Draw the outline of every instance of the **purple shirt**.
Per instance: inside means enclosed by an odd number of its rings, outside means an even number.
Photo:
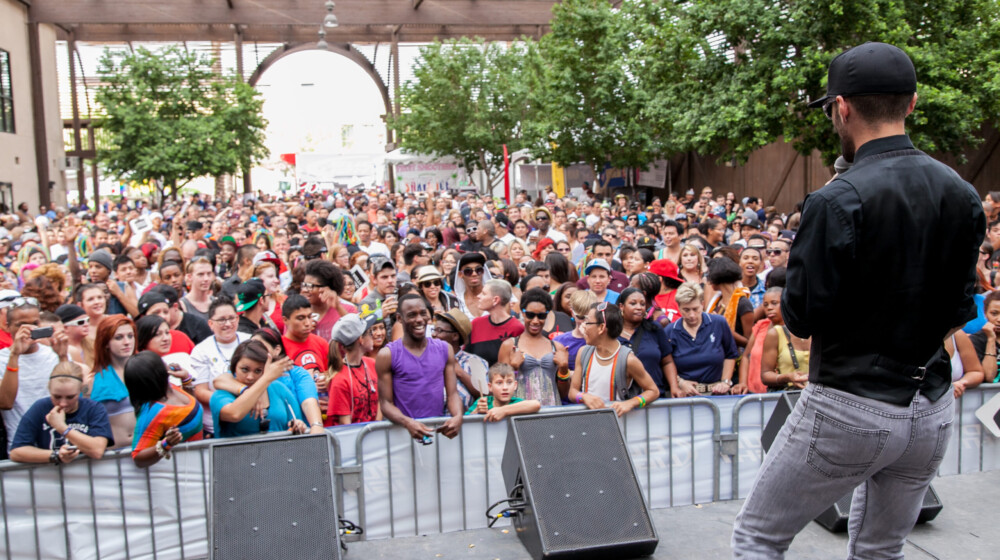
[[[402,339],[389,343],[388,347],[391,353],[391,366],[393,377],[393,388],[394,404],[407,416],[415,419],[441,416],[445,403],[444,370],[447,363],[450,347],[446,342],[427,337],[427,346],[419,358],[404,347]]]

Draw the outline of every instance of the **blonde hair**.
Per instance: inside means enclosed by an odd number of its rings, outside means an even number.
[[[70,379],[83,383],[83,374],[81,366],[75,363],[68,361],[60,361],[53,369],[50,375],[50,383],[55,382],[64,382]]]
[[[679,269],[683,269],[681,262],[681,258],[684,252],[687,251],[691,252],[697,256],[698,260],[698,269],[700,274],[705,268],[705,261],[704,256],[698,246],[689,243],[684,245],[683,245],[677,259],[676,263]]]
[[[597,296],[589,290],[578,290],[572,294],[571,294],[569,302],[571,310],[575,315],[584,316],[588,313],[592,305],[598,302]]]
[[[692,282],[686,282],[676,289],[675,298],[678,305],[685,305],[697,300],[702,303],[704,292],[699,284]]]

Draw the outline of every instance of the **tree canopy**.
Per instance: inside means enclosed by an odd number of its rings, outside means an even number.
[[[503,144],[511,153],[527,147],[524,126],[534,120],[534,109],[530,95],[538,80],[538,51],[532,43],[516,43],[509,46],[477,40],[464,39],[445,43],[437,42],[421,48],[421,57],[414,70],[415,79],[404,84],[400,91],[402,114],[390,122],[400,135],[400,147],[419,153],[453,156],[461,161],[466,169],[480,169],[485,172],[487,187],[496,186],[503,177]]]
[[[584,161],[595,168],[644,166],[654,159],[691,151],[744,162],[758,148],[782,139],[806,155],[817,149],[831,165],[841,146],[823,111],[806,109],[809,101],[824,96],[828,65],[838,53],[869,40],[896,44],[912,58],[917,72],[919,98],[916,111],[907,120],[908,131],[919,150],[960,154],[978,143],[983,126],[1000,124],[1000,4],[994,0],[942,0],[930,3],[905,0],[829,0],[825,2],[794,2],[787,0],[626,0],[616,7],[606,0],[565,0],[553,8],[552,32],[536,42],[526,39],[509,49],[471,41],[436,44],[424,50],[414,81],[405,86],[402,99],[406,113],[398,122],[406,148],[452,156],[495,173],[500,146],[529,147],[536,156],[565,165]],[[504,54],[508,75],[498,75],[488,53]]]
[[[264,146],[265,121],[261,113],[263,101],[256,89],[231,76],[213,74],[209,58],[172,46],[155,53],[141,47],[132,52],[105,50],[98,71],[103,83],[97,90],[96,100],[105,114],[100,123],[107,133],[108,144],[97,152],[99,160],[109,173],[121,179],[154,181],[162,187],[169,186],[172,194],[190,180],[199,176],[244,173],[269,154]]]

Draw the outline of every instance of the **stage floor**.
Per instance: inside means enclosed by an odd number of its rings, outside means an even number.
[[[933,484],[945,507],[933,522],[915,527],[903,550],[907,560],[944,559],[969,560],[998,558],[1000,547],[1000,532],[997,527],[1000,498],[1000,471],[938,478]],[[509,560],[530,558],[512,530],[493,528],[426,536],[350,543],[347,558],[406,560],[429,559],[458,559]],[[729,501],[720,503],[652,510],[652,517],[661,539],[653,559],[725,559],[731,556],[730,541],[732,525],[742,501]],[[847,534],[832,534],[813,521],[802,531],[793,543],[787,557],[823,560],[845,558]]]

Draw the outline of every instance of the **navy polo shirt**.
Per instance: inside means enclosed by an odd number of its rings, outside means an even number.
[[[619,340],[623,345],[628,346],[640,361],[659,389],[661,397],[668,395],[669,385],[664,378],[661,360],[671,354],[671,346],[664,329],[657,325],[652,329],[646,329],[645,326],[640,325],[633,334],[631,341],[620,335]],[[637,348],[632,344],[641,328],[643,331]]]
[[[722,316],[702,313],[702,323],[694,338],[683,327],[683,320],[676,321],[664,328],[671,346],[673,358],[680,378],[699,383],[715,383],[721,380],[724,360],[738,358],[736,343],[729,327]]]

